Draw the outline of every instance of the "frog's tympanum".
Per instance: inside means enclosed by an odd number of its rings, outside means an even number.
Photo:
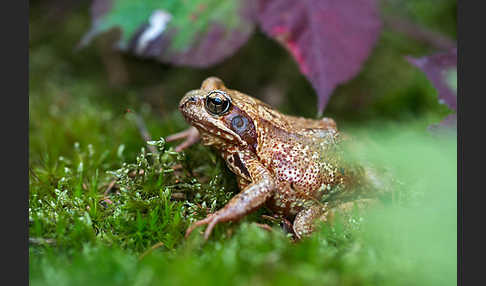
[[[176,147],[176,151],[180,151],[201,139],[203,144],[214,147],[223,157],[231,171],[235,173],[241,192],[235,196],[220,210],[193,224],[186,232],[187,237],[197,226],[208,225],[203,236],[207,239],[215,225],[221,222],[236,221],[262,206],[266,206],[278,215],[293,221],[293,230],[297,238],[312,233],[316,218],[326,222],[332,217],[335,210],[350,209],[354,206],[364,206],[373,201],[362,196],[368,184],[366,170],[362,167],[347,163],[343,160],[341,144],[342,139],[333,119],[327,118],[315,120],[285,115],[276,111],[261,101],[235,90],[227,89],[221,80],[211,76],[203,82],[200,89],[190,91],[180,100],[179,108],[185,118],[193,127],[185,131],[168,137],[167,142],[186,138],[182,144]]]

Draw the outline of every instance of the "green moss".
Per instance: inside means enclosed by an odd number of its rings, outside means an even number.
[[[102,115],[107,105],[84,97],[68,97],[71,103],[57,112],[55,107],[56,96],[38,97],[34,94],[30,99],[30,184],[29,201],[30,237],[37,239],[30,247],[30,280],[32,285],[139,284],[225,284],[294,285],[309,284],[344,285],[404,285],[455,284],[456,227],[455,222],[456,150],[454,137],[434,137],[426,132],[422,120],[406,126],[380,122],[373,126],[351,125],[347,130],[359,140],[374,141],[359,159],[389,168],[402,183],[402,188],[397,189],[397,200],[408,203],[407,209],[391,208],[368,219],[368,224],[327,226],[307,240],[294,244],[284,234],[278,225],[262,219],[260,214],[268,212],[264,209],[244,219],[242,223],[229,223],[218,225],[208,243],[204,244],[198,231],[187,240],[183,239],[184,231],[190,223],[223,206],[237,190],[234,178],[217,155],[198,145],[181,154],[175,153],[163,140],[155,141],[160,155],[149,154],[129,114],[118,116]],[[144,116],[152,133],[163,137],[184,127],[177,113],[162,120],[149,112]],[[253,222],[267,223],[274,227],[271,233],[257,227]],[[114,179],[118,182],[107,195],[103,194]]]

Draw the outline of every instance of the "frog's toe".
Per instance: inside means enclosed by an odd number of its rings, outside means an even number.
[[[219,222],[219,218],[218,217],[214,217],[208,225],[208,226],[205,231],[204,236],[205,241],[207,241],[209,237],[210,236],[213,229],[218,222]]]
[[[170,142],[182,139],[183,139],[188,136],[187,135],[189,129],[182,131],[168,136],[165,138],[166,142]]]
[[[204,225],[210,223],[213,217],[214,216],[210,215],[209,216],[202,220],[200,220],[194,223],[186,230],[185,237],[187,239],[194,229],[202,225]]]
[[[192,141],[194,140],[185,140],[185,141],[177,146],[176,146],[175,150],[176,152],[180,152],[195,144],[198,140]]]
[[[213,229],[217,223],[221,221],[221,217],[217,215],[213,214],[209,214],[205,219],[198,221],[194,223],[188,228],[186,232],[185,237],[187,239],[194,229],[200,226],[205,225],[207,224],[208,226],[205,231],[204,234],[204,241],[208,240],[208,239],[211,234]]]

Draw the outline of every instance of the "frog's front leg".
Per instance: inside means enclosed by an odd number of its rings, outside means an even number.
[[[208,215],[205,219],[196,222],[187,229],[185,237],[187,238],[196,227],[207,224],[208,226],[204,234],[204,239],[207,240],[216,224],[220,222],[236,221],[260,207],[272,196],[275,189],[275,185],[273,177],[267,169],[260,163],[255,160],[251,160],[254,162],[245,162],[252,179],[252,183],[250,184],[237,195],[230,200],[223,208],[213,214]]]
[[[193,145],[199,141],[200,139],[200,135],[198,131],[195,127],[191,127],[179,133],[178,133],[170,135],[171,136],[166,137],[166,142],[170,142],[182,139],[185,139],[182,143],[177,146],[176,146],[175,150],[176,152],[180,152],[185,149]]]

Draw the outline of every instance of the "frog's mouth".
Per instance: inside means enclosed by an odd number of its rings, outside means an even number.
[[[202,133],[206,133],[210,134],[214,137],[216,138],[220,138],[220,139],[230,143],[235,144],[241,143],[239,137],[235,136],[232,131],[224,127],[226,129],[221,129],[221,127],[215,126],[211,124],[203,124],[199,122],[196,122],[191,120],[186,117],[186,119],[191,125],[195,127]]]

